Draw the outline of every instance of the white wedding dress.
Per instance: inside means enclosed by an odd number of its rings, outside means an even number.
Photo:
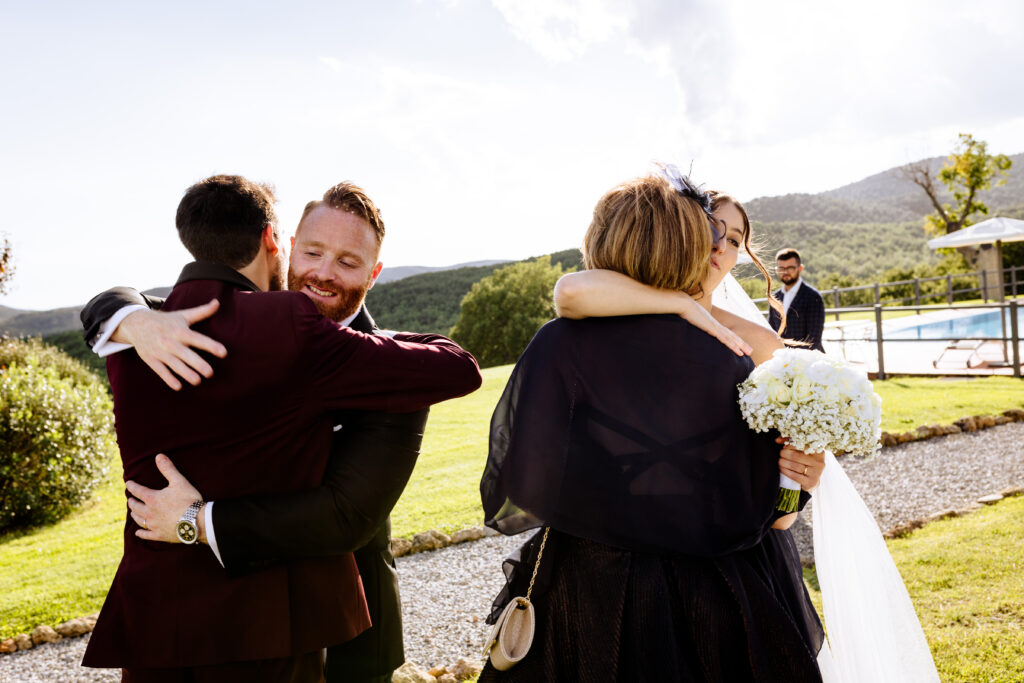
[[[821,592],[827,638],[817,656],[824,683],[930,683],[940,681],[929,648],[901,577],[888,551],[875,520],[833,454],[826,452],[826,466],[818,487],[813,493],[812,514],[813,538],[817,577]],[[732,275],[728,275],[713,293],[714,306],[766,326],[765,318]]]

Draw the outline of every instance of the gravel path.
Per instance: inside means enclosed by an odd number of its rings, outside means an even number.
[[[845,458],[841,462],[883,530],[948,509],[965,508],[982,496],[1014,486],[1024,486],[1024,423],[1014,423],[977,432],[952,435],[885,449],[873,460]],[[493,537],[398,559],[403,599],[407,658],[424,667],[453,663],[460,657],[479,658],[487,628],[483,620],[496,593],[503,584],[500,561],[525,539],[521,537]],[[82,669],[78,665],[88,637],[83,637],[0,657],[0,682],[119,681],[119,671]],[[809,527],[802,521],[796,532],[803,553],[809,549]]]

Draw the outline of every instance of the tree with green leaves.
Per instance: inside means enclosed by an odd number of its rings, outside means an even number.
[[[956,148],[936,175],[927,161],[915,162],[902,167],[900,175],[919,186],[925,192],[936,211],[927,217],[926,232],[940,235],[952,233],[971,224],[971,219],[975,214],[986,215],[989,209],[979,198],[979,194],[995,185],[1005,184],[1012,161],[1005,154],[988,155],[986,142],[974,139],[971,134],[960,133]],[[942,183],[952,195],[955,205],[942,201],[937,182]]]
[[[15,269],[12,257],[11,246],[6,237],[0,238],[0,295],[5,294],[7,285],[13,276]]]
[[[531,261],[511,264],[476,282],[462,300],[458,320],[451,330],[450,336],[475,356],[483,368],[515,362],[540,327],[555,316],[553,290],[555,283],[565,272],[560,262],[552,266],[550,256],[543,256]]]

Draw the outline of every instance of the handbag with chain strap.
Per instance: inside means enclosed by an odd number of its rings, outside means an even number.
[[[549,526],[544,533],[527,592],[526,597],[514,597],[503,610],[491,630],[484,653],[485,657],[489,656],[492,666],[500,671],[508,670],[524,658],[531,647],[535,630],[535,613],[530,598],[550,528]]]

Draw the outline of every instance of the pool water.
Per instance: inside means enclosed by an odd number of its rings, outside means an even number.
[[[901,327],[900,329],[890,331],[886,330],[883,337],[887,340],[914,339],[955,339],[997,337],[1003,337],[1003,331],[1000,319],[1000,311],[997,310],[963,316],[946,320],[929,322]],[[1018,308],[1018,334],[1024,334],[1024,308]],[[1009,337],[1011,333],[1009,310],[1005,310],[1006,336]]]

